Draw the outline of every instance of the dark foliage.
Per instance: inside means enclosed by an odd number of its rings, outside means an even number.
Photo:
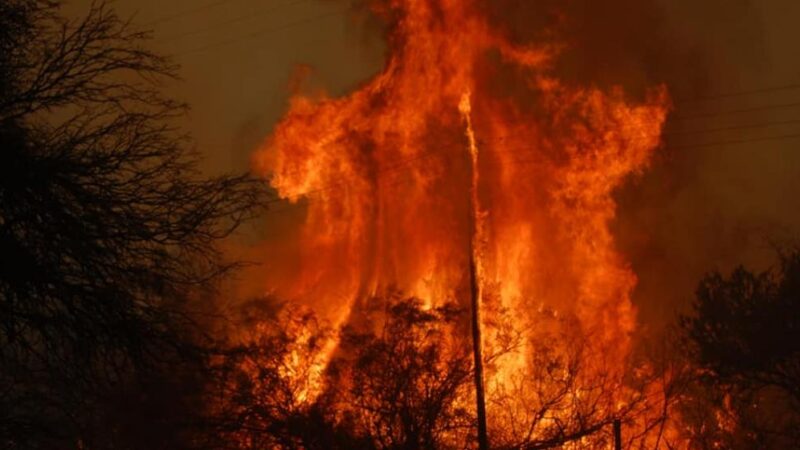
[[[692,341],[697,344],[699,361],[723,381],[740,382],[756,387],[775,386],[783,389],[800,403],[800,252],[794,252],[783,256],[778,271],[756,274],[739,267],[727,279],[718,273],[710,274],[699,285],[694,306],[695,316],[683,318],[682,323]]]
[[[800,443],[800,358],[800,251],[792,250],[780,255],[780,263],[776,270],[756,274],[739,266],[728,278],[714,272],[705,277],[698,287],[692,315],[682,317],[681,324],[698,365],[703,369],[700,379],[706,402],[728,419],[721,420],[696,419],[714,423],[704,429],[714,435],[705,440],[723,440],[727,446],[741,448],[796,448]],[[732,424],[728,427],[718,425],[726,420]]]
[[[352,324],[335,335],[317,322],[312,313],[290,306],[259,313],[260,320],[246,328],[240,327],[239,343],[217,361],[218,379],[210,385],[206,404],[211,406],[211,417],[215,417],[209,442],[220,448],[333,449],[467,449],[476,447],[476,426],[472,379],[473,369],[464,312],[452,307],[425,309],[418,300],[390,297],[372,299],[351,317]],[[669,402],[675,401],[672,393],[645,394],[631,382],[625,406],[619,404],[620,383],[591,368],[584,352],[589,344],[575,336],[565,351],[543,345],[533,357],[533,369],[519,373],[513,384],[495,392],[490,418],[492,449],[545,449],[580,443],[587,448],[609,447],[613,421],[618,419],[631,428],[626,434],[625,448],[649,448],[646,444],[659,440]],[[507,343],[486,355],[487,368],[492,371],[495,363],[518,346],[519,341],[514,335],[498,339]],[[339,342],[329,363],[325,365],[325,351],[332,336]],[[259,308],[271,302],[263,299],[250,304]],[[673,389],[671,380],[665,383],[664,390]],[[641,383],[653,383],[652,374]]]
[[[195,157],[185,149],[187,142],[171,124],[186,108],[160,95],[160,82],[176,77],[170,61],[143,48],[146,34],[133,29],[102,2],[94,4],[81,21],[69,22],[59,17],[59,3],[45,0],[7,0],[0,5],[0,448],[143,448],[142,439],[155,432],[165,417],[157,413],[146,430],[132,430],[136,408],[122,409],[125,402],[155,409],[166,403],[165,390],[178,394],[159,373],[181,378],[180,364],[202,364],[203,353],[191,344],[192,322],[186,315],[186,299],[232,266],[223,262],[214,244],[252,214],[258,199],[255,182],[243,176],[201,177],[195,170]],[[162,434],[151,441],[165,448],[176,448]]]
[[[351,328],[341,332],[338,354],[325,373],[321,372],[323,350],[331,335],[316,322],[312,315],[290,307],[262,324],[221,362],[222,369],[217,372],[226,376],[215,385],[219,389],[208,404],[217,405],[218,429],[229,444],[237,448],[384,449],[461,448],[468,444],[455,445],[451,440],[468,438],[473,425],[472,413],[454,404],[459,395],[468,395],[471,364],[468,355],[448,355],[442,342],[444,327],[451,325],[456,313],[450,308],[423,312],[413,299],[393,304],[373,330],[357,331]]]
[[[472,402],[459,404],[458,399],[473,399],[471,380],[473,370],[472,357],[467,346],[458,345],[452,328],[463,318],[463,312],[449,306],[427,310],[423,309],[421,302],[411,299],[393,302],[388,305],[385,319],[368,331],[346,330],[340,348],[343,355],[335,363],[330,383],[338,387],[346,401],[352,402],[349,418],[362,435],[380,449],[440,449],[469,447],[475,440],[475,419]]]
[[[255,320],[237,321],[240,330],[214,361],[215,378],[208,380],[205,402],[209,420],[208,426],[202,434],[204,445],[214,448],[258,449],[262,448],[289,449],[299,448],[321,449],[371,448],[368,443],[359,440],[350,428],[336,424],[331,396],[323,394],[309,402],[309,395],[320,394],[315,387],[320,380],[320,354],[330,333],[308,312],[289,305],[265,312],[263,306],[273,301],[265,299],[259,299],[245,305],[242,312],[249,316],[255,311]]]

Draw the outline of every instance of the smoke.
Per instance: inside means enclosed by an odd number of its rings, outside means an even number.
[[[519,40],[556,40],[565,44],[555,69],[559,76],[580,85],[623,86],[627,94],[638,97],[655,84],[666,84],[675,103],[661,149],[649,169],[617,192],[619,207],[615,230],[618,245],[627,256],[640,280],[634,295],[642,324],[658,326],[671,322],[675,312],[685,308],[700,277],[709,270],[727,270],[740,263],[765,269],[774,255],[770,244],[795,237],[800,227],[800,214],[787,203],[786,193],[798,191],[797,173],[800,157],[794,149],[798,140],[772,138],[797,133],[798,125],[787,123],[800,118],[797,109],[765,109],[744,113],[726,113],[800,100],[800,90],[790,90],[732,96],[718,95],[759,89],[798,81],[800,65],[790,59],[792,45],[800,36],[785,16],[796,17],[800,7],[788,0],[762,1],[652,1],[624,0],[597,2],[587,1],[490,2],[494,20],[508,25],[509,32]]]

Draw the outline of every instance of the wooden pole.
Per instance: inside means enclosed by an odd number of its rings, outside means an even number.
[[[615,450],[622,450],[622,442],[621,427],[621,423],[620,419],[615,419],[613,423],[614,445]]]
[[[466,125],[466,133],[469,143],[470,163],[469,167],[471,176],[469,210],[469,230],[470,234],[469,249],[470,302],[471,310],[471,328],[474,364],[474,376],[479,450],[489,450],[485,401],[480,310],[481,302],[481,270],[479,258],[479,252],[482,236],[482,229],[480,215],[480,207],[478,193],[479,178],[478,163],[478,150],[471,121],[471,105],[469,91],[462,96],[459,108]]]
[[[482,339],[480,323],[480,290],[477,277],[475,259],[471,251],[470,262],[471,311],[472,309],[471,322],[473,347],[474,369],[474,378],[476,397],[476,404],[478,424],[478,442],[480,450],[489,450],[485,401],[484,382],[482,352]]]

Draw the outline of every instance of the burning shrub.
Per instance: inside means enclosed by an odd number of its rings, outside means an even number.
[[[443,344],[445,327],[450,327],[461,314],[450,308],[423,311],[418,301],[408,300],[392,304],[385,313],[369,317],[382,320],[370,330],[345,329],[333,337],[308,313],[299,314],[296,308],[286,307],[273,317],[258,324],[241,345],[227,352],[220,366],[224,373],[220,394],[211,404],[220,405],[215,415],[224,419],[221,426],[236,448],[450,448],[474,426],[468,403],[461,401],[468,393],[472,364],[468,354],[449,355]],[[323,368],[318,359],[330,338],[340,341],[336,356],[324,374],[317,372]]]
[[[339,392],[343,412],[352,420],[358,431],[381,449],[404,449],[465,448],[474,437],[474,406],[471,400],[472,358],[468,345],[452,346],[452,330],[462,319],[462,312],[450,306],[425,310],[419,300],[410,299],[387,304],[385,314],[368,313],[368,316],[383,316],[381,322],[365,332],[351,328],[344,330],[340,347],[341,356],[333,362],[331,383]]]
[[[444,449],[473,448],[477,439],[472,357],[465,312],[449,304],[431,309],[418,300],[394,296],[367,300],[349,326],[335,333],[319,323],[312,313],[286,304],[257,322],[241,337],[242,344],[231,349],[219,363],[225,374],[212,397],[224,442],[232,448],[307,448]],[[538,334],[538,347],[525,347],[522,338],[531,334],[509,331],[495,340],[505,344],[485,356],[489,374],[506,365],[501,360],[527,348],[529,363],[513,377],[486,386],[493,400],[488,406],[492,448],[551,448],[569,444],[591,449],[611,444],[613,422],[618,420],[626,426],[626,447],[641,446],[661,438],[665,416],[661,410],[668,394],[651,389],[661,372],[652,371],[623,386],[596,366],[603,359],[591,354],[591,339],[580,332],[577,321],[542,312],[540,325],[555,331]],[[325,348],[336,348],[326,364]]]

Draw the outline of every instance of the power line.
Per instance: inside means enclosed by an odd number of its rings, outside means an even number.
[[[800,83],[789,84],[703,96],[690,99],[676,100],[676,105],[701,102],[727,98],[800,89]],[[244,21],[287,7],[307,2],[311,0],[298,0],[281,4],[262,10],[257,14],[247,14],[203,28],[167,37],[160,41],[167,42],[212,30],[222,28],[228,25]],[[345,9],[304,19],[278,27],[262,30],[234,39],[216,43],[190,50],[181,54],[203,51],[208,49],[231,44],[249,38],[285,29],[296,25],[303,24],[337,15],[343,14],[356,7],[352,6]],[[198,7],[186,10],[148,22],[144,25],[151,25],[169,21],[219,6],[234,0],[217,0]],[[789,106],[796,106],[796,103]]]
[[[261,35],[283,30],[295,26],[343,14],[356,8],[352,6],[344,9],[302,19],[280,26],[257,31],[237,38],[214,43],[179,53],[179,55],[203,51],[214,48],[228,45]],[[281,4],[262,10],[257,14],[247,14],[203,28],[162,38],[161,42],[170,42],[185,37],[199,34],[208,31],[223,28],[228,25],[248,20],[287,7],[307,2],[311,0],[298,0]],[[766,93],[770,93],[791,90],[800,90],[800,83],[782,85],[703,96],[690,99],[676,100],[675,105],[680,105]],[[219,0],[201,7],[185,11],[145,24],[150,25],[164,22],[226,3],[233,0]],[[787,106],[796,106],[799,104],[792,104]]]
[[[693,103],[716,100],[721,99],[766,93],[770,93],[791,90],[796,90],[800,89],[800,84],[788,84],[786,85],[774,86],[770,87],[747,90],[716,94],[694,98],[692,99],[676,100],[676,103],[686,104],[687,103]]]
[[[771,126],[796,124],[800,124],[800,119],[796,120],[792,120],[769,122],[732,126],[694,130],[687,130],[663,133],[663,135],[670,136],[678,136],[716,132],[763,128]]]
[[[789,140],[800,138],[800,133],[755,138],[719,141],[688,145],[670,147],[674,150],[678,150],[750,143]],[[271,210],[267,213],[277,212],[278,213],[296,209],[306,204],[314,202],[313,196],[329,191],[338,189],[343,186],[346,186],[347,182],[341,181],[297,195],[295,199],[302,197],[307,202],[303,203],[292,203],[278,210]],[[386,169],[378,169],[373,174],[383,174],[398,170],[413,167],[408,163],[428,158],[442,152],[438,149],[434,149],[411,158],[404,163],[393,164]],[[541,158],[532,159],[526,158],[521,158],[510,161],[516,163],[523,164],[535,162],[540,162]],[[290,199],[282,198],[267,200],[266,204],[284,203]],[[518,150],[516,151],[494,152],[496,154],[517,154],[523,152]],[[451,159],[454,155],[448,155],[444,154],[446,160]],[[641,138],[654,137],[658,135],[642,136]],[[489,143],[482,140],[481,145],[485,145]],[[743,129],[751,127],[748,126],[742,126]],[[759,124],[759,126],[764,126],[767,124]],[[396,183],[389,186],[399,185]],[[782,124],[785,122],[780,122],[777,124]]]
[[[800,138],[800,132],[795,134],[789,134],[774,136],[769,136],[758,138],[734,140],[720,141],[714,142],[672,147],[672,149],[677,150],[708,147],[712,147],[726,145],[772,141],[791,140]]]
[[[224,28],[230,25],[254,19],[287,7],[298,5],[303,3],[307,3],[312,0],[298,0],[283,3],[264,9],[258,10],[253,13],[238,16],[231,19],[215,23],[210,26],[181,33],[169,36],[158,40],[158,42],[163,43],[174,41],[185,37],[197,35],[209,31]]]
[[[640,136],[634,140],[639,141],[655,137],[665,137],[698,134],[725,131],[732,131],[762,128],[773,126],[800,123],[800,120],[790,120],[788,121],[765,122],[754,124],[748,124],[736,126],[695,130],[690,130],[687,132],[664,132]],[[415,163],[435,156],[441,152],[439,148],[433,148],[429,150],[421,152],[414,156],[409,158],[396,161],[377,169],[374,174],[383,174],[410,167]],[[327,185],[307,192],[299,195],[304,197],[321,193],[336,188],[347,183],[343,181]],[[504,142],[508,137],[508,135],[495,137],[493,142]],[[491,143],[479,138],[478,141],[479,145],[491,145]],[[301,170],[290,171],[290,175],[301,173]],[[680,149],[685,147],[671,147],[674,149]],[[275,202],[281,201],[286,199],[280,199]],[[731,143],[735,143],[739,141],[731,141]],[[700,146],[705,146],[708,144],[703,144]],[[514,153],[512,152],[502,152],[505,153]]]
[[[259,36],[264,35],[320,20],[344,14],[354,9],[355,5],[346,8],[302,19],[282,25],[259,30],[236,38],[217,42],[177,53],[178,56],[201,52],[211,49],[226,46]],[[789,84],[705,96],[677,101],[676,106],[720,99],[800,89],[800,83]],[[211,30],[222,28],[228,25],[244,21],[287,7],[307,2],[311,0],[297,0],[274,6],[266,9],[255,15],[251,14],[241,16],[201,29],[194,30],[164,38],[162,42],[173,41],[187,36],[196,35]],[[691,114],[682,116],[678,115],[673,117],[679,120],[686,118],[693,118],[712,117],[724,114],[732,114],[793,107],[800,106],[800,102],[772,105],[761,107],[750,108],[720,112]],[[230,2],[232,0],[219,0],[201,7],[179,13],[151,23],[158,23]]]
[[[181,56],[205,51],[211,49],[231,45],[246,39],[250,39],[254,37],[271,34],[278,31],[282,31],[297,26],[332,17],[343,15],[355,8],[351,6],[343,9],[333,11],[323,14],[302,19],[279,26],[264,29],[241,36],[237,38],[213,43],[204,46],[198,47],[182,52],[175,54]]]
[[[661,136],[664,137],[677,137],[681,136],[726,131],[734,131],[763,128],[773,126],[797,124],[800,123],[800,119],[792,120],[764,122],[712,128],[665,132],[661,132],[656,135],[650,135],[640,136],[639,139],[644,139]],[[435,154],[436,150],[432,149],[420,153],[410,158],[392,163],[381,170],[385,169],[392,170],[392,167],[397,166],[401,167],[421,159],[425,159]],[[503,141],[508,137],[507,135],[495,136],[495,142]],[[289,174],[296,174],[302,171],[299,168]],[[721,116],[730,113],[726,111],[717,114]],[[483,145],[487,143],[479,139],[478,142]],[[638,130],[643,130],[645,127],[637,127]],[[708,117],[712,117],[716,115],[709,115]],[[523,121],[515,121],[518,123]]]
[[[220,6],[235,0],[218,0],[209,2],[200,6],[188,9],[172,14],[144,23],[144,26],[150,26],[172,21],[177,19]]]
[[[679,150],[688,149],[719,146],[771,141],[778,141],[800,139],[800,133],[795,134],[790,134],[764,137],[760,138],[722,141],[693,145],[673,147],[673,149]],[[319,189],[310,193],[309,195],[302,194],[304,202],[286,204],[281,208],[266,211],[266,214],[280,214],[294,211],[309,204],[319,202],[310,196],[332,189],[345,184],[343,183],[336,183],[328,189]],[[540,162],[541,158],[532,159],[528,158],[518,158],[508,162],[522,165],[531,163]],[[286,203],[289,199],[281,198],[267,200],[266,205]],[[403,180],[391,184],[388,186],[396,186],[409,183],[409,180]],[[450,160],[455,155],[449,155],[445,157]],[[512,152],[503,152],[507,154]]]
[[[728,145],[736,145],[740,144],[773,141],[779,141],[800,139],[800,133],[790,134],[774,136],[770,136],[759,138],[734,140],[720,141],[691,145],[671,147],[674,150],[683,150],[710,147],[716,147]],[[518,165],[522,165],[540,162],[542,158],[518,158],[508,161]]]
[[[682,115],[677,115],[673,116],[675,119],[680,120],[698,118],[717,117],[715,116],[741,113],[756,112],[774,109],[783,109],[796,107],[800,106],[800,102],[791,102],[793,103],[788,103],[769,105],[722,111],[718,112],[698,113]]]
[[[667,131],[661,132],[655,135],[649,135],[640,136],[639,139],[644,139],[652,137],[677,137],[689,135],[728,131],[734,131],[763,128],[774,126],[800,124],[800,119],[793,119],[791,120],[785,120],[766,122],[753,123],[710,128],[697,129],[674,131]],[[502,135],[495,138],[496,141],[504,141],[509,135]],[[727,110],[709,117],[720,116],[728,114]],[[635,127],[634,130],[642,130],[646,128],[643,126],[641,127]]]

